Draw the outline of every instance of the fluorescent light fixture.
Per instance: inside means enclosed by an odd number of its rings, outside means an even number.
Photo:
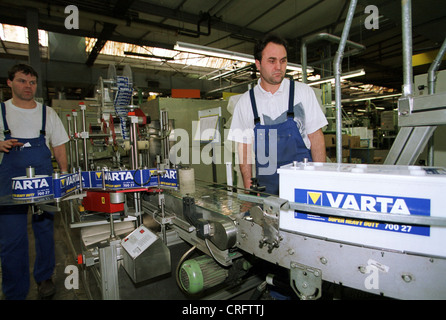
[[[325,78],[323,79],[310,82],[306,83],[311,86],[313,85],[317,85],[331,82],[332,83],[334,84],[335,80],[333,77],[329,77],[331,78]]]
[[[341,74],[341,80],[343,80],[347,79],[361,76],[365,75],[365,71],[364,69],[360,69],[358,70]]]
[[[355,102],[364,101],[370,100],[383,99],[394,97],[398,97],[402,95],[403,94],[399,93],[397,94],[393,94],[378,96],[369,97],[352,100]]]
[[[358,70],[341,74],[341,78],[340,76],[341,81],[345,80],[346,79],[357,77],[364,75],[365,75],[365,71],[364,69],[360,69]],[[309,82],[306,84],[311,85],[316,85],[330,82],[334,84],[335,82],[335,77],[327,77],[329,78],[325,78],[315,81]]]
[[[175,46],[174,45],[174,50],[187,52],[204,55],[222,58],[226,59],[242,61],[252,63],[254,63],[254,57],[250,55],[239,53],[221,49],[207,47],[199,45],[181,42],[177,42]]]
[[[246,62],[251,63],[255,63],[255,59],[253,55],[250,55],[231,51],[220,49],[203,46],[189,43],[181,42],[177,41],[174,47],[174,50],[192,53],[221,58]],[[299,64],[287,63],[287,69],[289,70],[302,72],[302,68]],[[314,68],[308,67],[306,72],[314,72]]]

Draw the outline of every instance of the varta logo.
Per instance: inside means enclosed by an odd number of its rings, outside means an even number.
[[[70,175],[65,178],[61,179],[61,183],[62,187],[65,187],[66,184],[68,186],[77,183],[79,181],[78,176],[77,174],[73,174],[75,175]]]
[[[129,171],[122,171],[120,172],[106,172],[105,174],[105,178],[109,181],[113,181],[132,180],[133,178],[133,176],[131,172]]]
[[[342,192],[327,190],[313,190],[294,188],[294,199],[296,203],[309,204],[313,205],[337,208],[381,213],[411,215],[431,216],[431,200],[426,198],[407,197],[398,195],[367,194],[348,192]],[[430,226],[407,225],[390,223],[382,223],[374,221],[364,220],[353,218],[348,218],[326,215],[310,214],[296,210],[294,212],[294,218],[303,220],[362,228],[392,232],[430,236]]]
[[[307,198],[307,204],[322,205],[322,193],[318,192],[308,192],[307,194],[309,198],[308,200]]]
[[[307,198],[308,204],[329,206],[335,208],[349,209],[375,212],[410,215],[411,213],[404,199],[400,198],[385,196],[364,195],[358,194],[349,194],[329,192],[326,192],[324,197],[321,192],[317,192],[307,191]],[[325,198],[326,203],[322,203]]]
[[[31,180],[22,180],[24,181],[17,180],[13,180],[13,189],[16,190],[27,190],[38,189],[42,188],[49,187],[49,185],[46,179],[33,179]]]
[[[176,170],[167,170],[164,175],[163,178],[168,179],[176,179]]]

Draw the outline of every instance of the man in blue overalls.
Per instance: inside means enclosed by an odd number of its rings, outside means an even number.
[[[264,186],[267,194],[279,195],[279,180],[277,172],[277,167],[297,161],[302,161],[305,157],[308,161],[325,162],[326,158],[326,152],[322,127],[327,126],[327,121],[317,100],[314,92],[308,85],[285,79],[287,60],[287,46],[286,41],[275,35],[268,35],[255,46],[255,58],[256,66],[260,74],[258,85],[241,96],[235,107],[228,139],[238,143],[238,149],[240,166],[244,187],[248,189],[251,187],[252,170],[251,151],[254,142],[254,148],[256,175],[259,186]]]
[[[12,178],[26,175],[26,167],[33,166],[36,175],[52,175],[53,171],[51,157],[51,153],[46,138],[52,146],[55,157],[62,172],[67,171],[67,157],[64,143],[69,139],[60,120],[55,111],[39,103],[34,100],[37,84],[37,73],[29,66],[20,64],[13,67],[9,72],[7,82],[12,91],[12,99],[1,103],[1,116],[0,125],[3,137],[0,142],[0,153],[2,157],[0,167],[0,198],[7,199],[12,190]],[[28,205],[4,205],[0,204],[0,253],[2,269],[2,291],[7,299],[26,299],[30,285],[29,266],[28,235],[27,231],[28,217]],[[32,224],[36,245],[36,257],[33,274],[36,281],[39,286],[39,295],[43,298],[53,295],[56,291],[51,279],[55,265],[55,256],[53,232],[53,214],[45,211],[42,215],[32,215]]]

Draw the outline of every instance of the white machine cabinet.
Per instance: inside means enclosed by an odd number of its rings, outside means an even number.
[[[411,166],[322,163],[293,163],[278,169],[280,180],[280,197],[291,202],[388,214],[415,215],[446,218],[446,171],[442,168]],[[294,210],[282,210],[280,214],[279,227],[283,230],[330,240],[374,248],[392,250],[423,255],[446,257],[446,227],[438,226],[400,224],[334,216],[305,213]]]

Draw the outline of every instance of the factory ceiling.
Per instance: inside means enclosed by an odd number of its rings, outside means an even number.
[[[0,23],[27,26],[25,10],[38,10],[39,28],[48,31],[98,39],[85,60],[85,64],[91,66],[97,62],[99,53],[108,40],[127,43],[143,47],[153,47],[172,49],[178,41],[252,55],[255,41],[271,31],[286,37],[290,45],[288,54],[290,62],[301,64],[301,47],[305,40],[315,35],[323,33],[341,37],[350,1],[339,0],[135,0],[1,0],[0,5]],[[365,50],[343,58],[342,73],[363,68],[366,75],[354,79],[358,88],[362,84],[390,88],[400,92],[403,83],[402,54],[401,2],[384,0],[358,0],[348,39],[365,46]],[[446,36],[446,0],[412,0],[412,32],[413,54],[428,53],[439,49]],[[324,77],[333,75],[332,62],[339,44],[322,39],[308,44],[308,65],[314,68],[314,72]],[[66,20],[68,15],[64,10],[70,5],[75,5],[79,13],[78,28],[66,28]],[[169,62],[167,58],[158,66],[163,67],[163,72],[179,73],[176,68],[165,69]],[[427,72],[429,63],[414,67],[414,74]],[[375,11],[366,9],[370,4]],[[380,19],[374,19],[373,13]]]

